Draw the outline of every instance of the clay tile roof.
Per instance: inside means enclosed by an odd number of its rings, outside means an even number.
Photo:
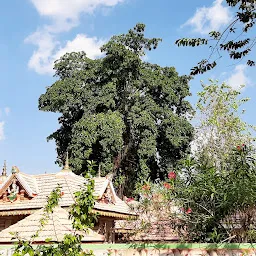
[[[98,202],[96,202],[94,208],[98,210],[101,210],[111,212],[121,213],[129,215],[135,215],[137,214],[132,214],[130,207],[123,201],[119,198],[117,196],[116,201],[116,203],[114,204],[106,204]]]
[[[94,192],[95,196],[97,196],[98,198],[102,198],[101,197],[105,191],[107,187],[108,183],[109,185],[109,180],[107,178],[103,177],[96,177],[98,178],[94,178],[95,191]]]
[[[30,176],[32,175],[28,175],[23,173],[18,173],[17,176],[18,176],[25,181],[25,182],[28,186],[32,193],[37,194],[38,192],[38,186],[35,178],[33,177]]]
[[[39,236],[33,241],[38,242],[44,242],[47,238],[51,238],[51,241],[62,241],[65,234],[74,234],[75,230],[72,227],[72,220],[69,219],[69,213],[65,210],[60,207],[56,207],[50,217],[47,224],[44,227],[39,233]],[[7,228],[0,232],[0,243],[5,243],[17,241],[12,239],[14,235],[9,233],[18,233],[18,237],[24,240],[31,240],[31,236],[35,234],[35,233],[40,227],[40,220],[43,216],[43,208],[13,225]],[[99,241],[104,241],[104,236],[97,233],[90,229],[86,232],[79,232],[84,235],[82,241],[90,241],[94,242]]]
[[[29,200],[10,202],[0,202],[0,216],[1,212],[12,211],[18,211],[30,209],[30,210],[43,208],[46,203],[47,198],[52,190],[58,186],[58,183],[62,187],[62,191],[64,194],[60,200],[59,205],[62,207],[67,207],[71,206],[74,202],[74,192],[79,191],[86,181],[86,179],[71,172],[62,172],[50,174],[28,175],[20,172],[9,176],[5,183],[1,186],[0,190],[6,190],[5,186],[9,184],[14,175],[19,178],[20,182],[25,189],[25,186],[29,192],[37,194]],[[104,178],[94,178],[95,182],[95,196],[100,199],[108,186],[110,187],[112,192],[115,199],[113,204],[108,204],[100,202],[96,202],[95,207],[95,211],[99,211],[99,213],[104,215],[103,212],[107,212],[108,216],[112,216],[108,213],[114,213],[123,214],[118,217],[123,218],[126,214],[127,217],[131,214],[130,207],[116,195],[112,183],[108,179]],[[117,218],[117,215],[112,215]]]
[[[16,178],[20,183],[23,187],[28,195],[31,197],[32,197],[38,193],[38,189],[37,186],[36,181],[33,176],[24,174],[19,172],[14,174],[9,175],[3,184],[1,184],[0,191],[0,197],[2,194],[10,184],[12,180],[12,179]]]
[[[101,210],[111,212],[121,213],[126,214],[133,215],[129,206],[122,200],[116,195],[112,182],[107,179],[108,178],[102,177],[94,178],[95,184],[95,195],[100,199],[103,195],[109,185],[112,195],[113,193],[114,203],[112,204],[107,204],[99,202],[96,202],[94,208],[97,210]]]

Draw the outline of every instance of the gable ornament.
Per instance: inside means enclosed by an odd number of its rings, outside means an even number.
[[[19,192],[19,185],[18,187],[17,182],[15,179],[11,182],[13,183],[9,186],[7,192],[8,190],[8,194],[7,196],[11,203],[15,201],[17,198],[17,196]]]

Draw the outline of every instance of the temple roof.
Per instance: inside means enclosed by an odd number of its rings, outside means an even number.
[[[17,215],[10,212],[25,210],[34,210],[39,209],[45,206],[47,199],[51,191],[59,185],[61,186],[64,193],[59,202],[60,207],[68,207],[74,203],[74,192],[79,191],[81,187],[87,180],[83,177],[77,175],[70,171],[61,171],[57,173],[49,174],[30,175],[20,172],[14,173],[8,176],[8,177],[4,183],[0,185],[0,197],[13,180],[14,179],[18,180],[20,184],[26,192],[26,194],[31,198],[28,200],[23,200],[12,202],[0,202],[0,215]],[[98,199],[95,205],[94,209],[102,215],[115,217],[120,219],[125,218],[132,214],[129,206],[116,195],[111,181],[104,177],[97,178],[94,178],[95,182],[95,195]],[[108,187],[112,193],[113,203],[105,203],[100,200],[105,192]]]
[[[64,209],[60,207],[55,207],[53,213],[49,214],[49,219],[47,223],[39,233],[39,236],[35,238],[34,242],[44,242],[48,237],[53,241],[62,241],[65,234],[74,234],[75,232],[72,226],[72,220],[69,219],[69,213]],[[10,233],[18,233],[18,238],[25,240],[31,240],[31,236],[35,234],[40,228],[40,220],[43,216],[44,211],[41,209],[32,214],[7,228],[0,232],[0,243],[5,243],[17,241],[17,239],[11,239],[15,236]],[[97,233],[90,229],[89,228],[87,233],[83,232],[79,232],[83,235],[82,241],[87,242],[85,241],[95,242],[100,241],[104,241],[104,236]]]
[[[15,173],[13,173],[7,177],[5,181],[1,184],[0,191],[0,196],[2,196],[2,195],[10,185],[13,179],[14,179],[18,180],[28,196],[32,197],[36,196],[38,192],[38,188],[37,183],[35,178],[30,175],[23,174],[19,172]]]

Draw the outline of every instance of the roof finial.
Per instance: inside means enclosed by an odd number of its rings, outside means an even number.
[[[7,169],[6,164],[6,160],[4,160],[4,164],[2,173],[3,174],[1,175],[6,177],[7,175]]]
[[[15,174],[17,171],[15,167],[16,166],[12,166],[12,171],[11,169],[12,174]]]
[[[101,175],[101,164],[99,162],[98,171],[98,176],[100,179]]]

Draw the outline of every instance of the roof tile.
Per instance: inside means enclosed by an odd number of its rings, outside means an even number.
[[[72,221],[69,217],[69,213],[61,207],[56,207],[53,212],[53,213],[49,215],[49,219],[47,223],[39,233],[39,236],[35,238],[34,242],[44,242],[46,238],[51,238],[52,241],[62,241],[65,234],[75,234],[75,231],[72,226]],[[43,216],[44,213],[43,208],[13,225],[7,228],[0,232],[0,243],[13,242],[18,239],[13,240],[13,235],[9,233],[18,233],[18,237],[24,240],[31,240],[31,236],[35,234],[40,228],[40,220]],[[79,232],[83,235],[82,241],[104,241],[104,236],[97,233],[90,229],[89,229],[87,233],[83,232]]]
[[[29,209],[38,209],[43,208],[47,201],[47,197],[53,189],[60,185],[64,194],[60,200],[59,205],[63,207],[68,207],[74,203],[74,192],[79,191],[83,185],[87,181],[84,177],[76,175],[71,172],[61,172],[52,174],[30,175],[19,172],[18,175],[20,175],[32,191],[36,191],[38,195],[29,200],[10,202],[0,202],[0,211],[20,210]],[[114,189],[112,189],[115,199],[115,204],[108,204],[101,202],[96,202],[95,209],[98,210],[119,213],[128,215],[132,214],[130,210],[130,207],[115,194]],[[95,182],[95,190],[94,194],[100,199],[108,186],[113,187],[112,183],[108,179],[101,177],[103,178],[94,178]],[[13,176],[9,176],[9,180],[10,178]]]

